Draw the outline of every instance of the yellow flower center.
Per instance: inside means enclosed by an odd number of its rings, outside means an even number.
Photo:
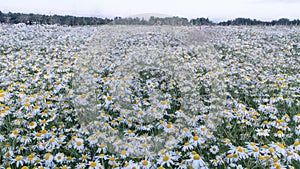
[[[33,158],[33,155],[30,154],[28,157],[28,159],[30,162]]]
[[[45,160],[48,160],[50,158],[51,154],[49,153],[48,152],[45,156]]]
[[[228,153],[227,158],[233,158],[233,154],[229,154]]]
[[[163,161],[168,161],[169,159],[169,157],[168,156],[164,156],[163,159]]]
[[[147,166],[148,165],[148,161],[144,160],[143,159],[142,165]]]
[[[112,97],[111,96],[107,96],[107,99],[108,101],[112,101]]]
[[[237,149],[239,152],[243,152],[243,148],[239,146],[238,145]]]
[[[23,104],[25,105],[23,106],[29,107],[30,105],[31,104],[27,102]]]
[[[172,127],[172,123],[171,125],[170,123],[166,125],[167,128],[171,128]]]
[[[192,158],[195,160],[199,160],[200,158],[201,157],[197,154]]]
[[[86,94],[82,94],[81,97],[81,98],[85,99],[83,98],[86,98]]]
[[[98,78],[100,76],[97,74],[92,75],[95,77],[93,78]]]
[[[17,135],[18,133],[17,129],[16,131],[15,129],[13,132],[13,135]]]
[[[76,143],[77,146],[81,146],[82,144],[83,143],[79,141],[77,142]]]
[[[281,148],[284,149],[286,147],[282,144],[280,143],[276,144]]]
[[[34,135],[36,135],[36,137],[40,137],[41,135],[42,134],[38,132]]]
[[[124,165],[124,167],[128,167],[129,165],[129,163],[127,161]]]
[[[194,136],[193,139],[195,141],[196,141],[200,138],[198,136]]]
[[[17,157],[16,155],[16,160],[19,161],[23,160],[22,159],[22,157],[18,155]]]
[[[96,162],[91,162],[90,165],[92,167],[96,167],[97,166]]]

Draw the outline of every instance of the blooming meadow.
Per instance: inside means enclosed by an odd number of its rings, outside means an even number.
[[[53,25],[0,25],[0,168],[7,169],[83,168],[94,169],[106,168],[147,169],[179,168],[183,169],[228,168],[300,168],[300,39],[300,28],[279,26],[273,27],[217,27],[182,27],[160,26],[132,26],[68,27]]]

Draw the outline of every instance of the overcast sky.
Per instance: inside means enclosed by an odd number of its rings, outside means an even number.
[[[89,16],[107,17],[111,18],[115,16],[125,17],[137,14],[146,13],[157,13],[190,18],[207,17],[215,21],[233,19],[237,17],[244,17],[263,20],[272,20],[281,18],[300,19],[300,0],[0,0],[0,10],[3,12],[20,12],[27,13],[54,14],[66,15]]]

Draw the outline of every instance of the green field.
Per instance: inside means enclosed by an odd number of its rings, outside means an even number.
[[[194,168],[246,168],[250,169],[271,168],[300,168],[300,27],[275,26],[271,27],[257,26],[204,26],[200,27],[192,26],[90,26],[78,27],[34,25],[30,26],[19,25],[0,25],[0,169],[59,168],[65,169],[82,168],[96,169],[103,168],[147,169]]]

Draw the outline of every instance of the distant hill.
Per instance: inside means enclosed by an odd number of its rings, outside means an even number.
[[[151,16],[153,16],[159,18],[173,17],[173,16],[165,14],[155,13],[141,13],[143,14],[138,14],[129,16],[127,17],[135,18],[137,17],[138,18],[146,20],[149,20]]]

